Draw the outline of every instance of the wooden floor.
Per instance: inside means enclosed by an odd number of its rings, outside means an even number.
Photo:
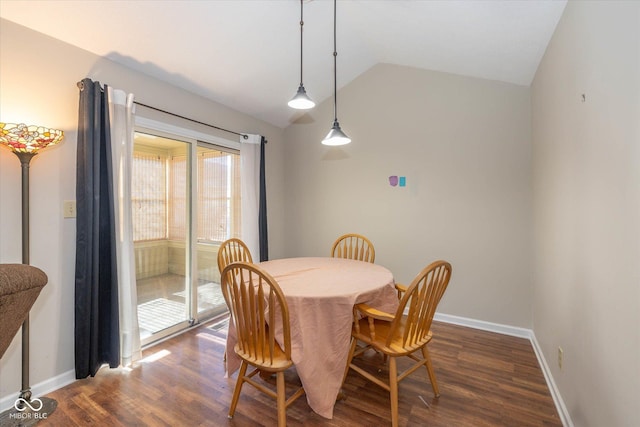
[[[275,401],[246,384],[243,391],[233,420],[227,418],[228,408],[236,378],[224,378],[224,329],[204,325],[148,349],[143,353],[148,360],[133,369],[100,370],[95,378],[81,380],[48,395],[58,401],[58,409],[39,426],[251,426],[276,426]],[[497,426],[562,426],[529,340],[522,339],[446,324],[433,322],[434,339],[429,346],[441,393],[440,399],[435,399],[425,371],[416,371],[400,383],[400,426],[458,427]],[[390,409],[388,393],[351,371],[345,384],[346,399],[336,402],[333,420],[323,418],[312,411],[303,397],[294,402],[287,412],[289,426],[390,426]],[[380,355],[369,352],[358,359],[358,363],[387,374]],[[287,382],[299,384],[295,371],[290,371]]]

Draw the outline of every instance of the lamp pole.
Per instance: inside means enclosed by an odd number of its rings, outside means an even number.
[[[29,217],[29,166],[31,160],[38,152],[14,152],[21,162],[22,180],[22,264],[30,264],[29,255],[30,251],[29,244]],[[30,347],[30,329],[29,315],[28,313],[22,325],[22,385],[19,397],[27,401],[31,401],[32,394],[31,392],[29,375]]]

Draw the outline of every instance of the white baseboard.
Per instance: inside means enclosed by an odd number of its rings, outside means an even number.
[[[530,339],[533,334],[532,330],[524,328],[505,325],[489,322],[451,315],[436,313],[434,317],[434,320],[457,325],[469,327],[471,328],[493,332],[511,336]]]
[[[33,397],[39,397],[45,395],[65,386],[75,381],[75,370],[71,370],[57,376],[31,386],[31,389]],[[0,413],[10,408],[13,407],[20,394],[19,390],[14,394],[6,396],[0,400]]]
[[[436,313],[433,320],[472,328],[517,337],[529,339],[539,363],[562,423],[564,427],[574,427],[566,407],[554,380],[546,360],[533,331],[530,329],[499,324],[440,313]]]

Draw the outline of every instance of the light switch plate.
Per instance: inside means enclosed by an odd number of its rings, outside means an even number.
[[[63,217],[66,218],[75,218],[76,216],[76,201],[74,200],[65,200],[63,203]]]

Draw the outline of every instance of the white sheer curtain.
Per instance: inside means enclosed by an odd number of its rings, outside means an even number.
[[[259,216],[260,186],[260,146],[262,138],[260,135],[253,135],[249,134],[247,139],[240,135],[241,187],[241,191],[242,239],[250,250],[253,260],[260,261],[259,227],[258,214]]]
[[[133,240],[132,210],[131,201],[131,171],[133,155],[134,121],[134,96],[107,86],[109,106],[112,159],[113,163],[113,188],[117,193],[114,198],[114,207],[116,230],[116,252],[119,289],[120,361],[122,366],[127,366],[141,358],[141,348],[139,328],[137,313],[137,297]]]

